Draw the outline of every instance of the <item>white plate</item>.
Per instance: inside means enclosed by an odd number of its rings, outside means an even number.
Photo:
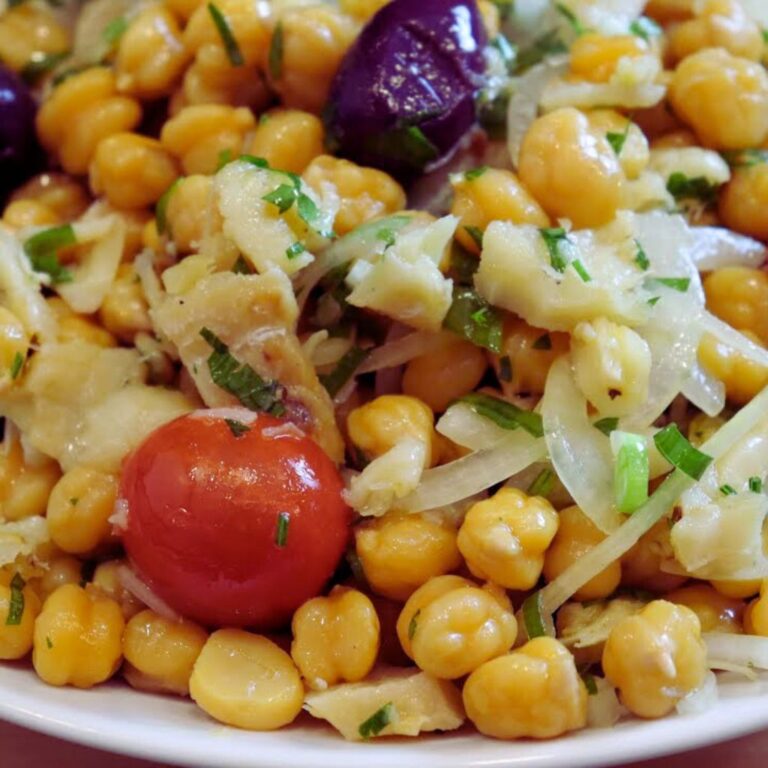
[[[253,733],[227,728],[212,722],[190,702],[138,693],[116,682],[90,691],[50,688],[41,683],[28,668],[18,665],[0,665],[0,718],[68,740],[132,756],[183,765],[228,768],[448,768],[537,766],[543,768],[610,765],[694,748],[736,736],[768,726],[768,676],[754,683],[731,676],[721,678],[721,702],[705,713],[646,722],[628,721],[611,729],[583,731],[568,737],[544,742],[504,742],[481,738],[468,731],[417,740],[389,739],[367,744],[350,744],[305,716],[300,724],[276,733]]]

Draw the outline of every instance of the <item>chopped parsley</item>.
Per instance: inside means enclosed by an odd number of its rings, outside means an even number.
[[[689,177],[681,172],[675,172],[668,178],[666,187],[668,191],[676,200],[687,199],[697,199],[705,203],[710,203],[714,201],[717,195],[717,190],[719,185],[713,184],[705,177],[701,176],[695,177]]]
[[[10,583],[10,598],[7,617],[5,623],[6,626],[17,626],[21,624],[25,606],[25,600],[23,590],[25,586],[25,581],[17,571]]]
[[[30,58],[21,70],[20,74],[23,80],[29,84],[33,84],[44,74],[49,72],[70,55],[70,51],[65,51],[54,53],[44,53],[39,50],[31,54]]]
[[[232,30],[224,15],[218,7],[213,3],[208,3],[207,8],[221,38],[225,48],[229,61],[233,67],[239,67],[244,65],[245,60]]]
[[[526,411],[504,400],[489,395],[478,393],[473,393],[460,398],[457,402],[465,403],[479,415],[489,419],[504,429],[511,430],[521,427],[534,437],[543,437],[542,417],[538,414],[531,411]]]
[[[298,215],[309,226],[318,217],[319,213],[317,206],[311,198],[301,190],[301,178],[293,174],[287,174],[291,180],[292,184],[284,183],[271,192],[263,196],[262,199],[276,206],[282,215],[296,205]]]
[[[330,373],[319,376],[320,381],[331,397],[335,397],[338,393],[354,374],[358,368],[370,352],[357,346],[353,346],[345,353],[337,363],[335,368]]]
[[[385,249],[390,247],[394,245],[396,238],[395,232],[390,228],[385,228],[380,229],[376,233],[376,239],[383,242],[385,245]]]
[[[589,695],[598,695],[598,690],[594,675],[588,672],[582,672],[581,675],[582,680]]]
[[[722,495],[727,496],[732,495],[736,495],[737,493],[736,489],[732,486],[728,484],[723,484],[719,489]]]
[[[411,640],[414,638],[417,629],[418,623],[418,619],[421,611],[419,608],[413,615],[410,620],[408,626],[408,639]]]
[[[18,378],[24,366],[25,358],[22,353],[17,351],[15,354],[10,367],[10,376],[13,381]]]
[[[233,154],[231,148],[226,148],[221,150],[218,154],[217,162],[217,166],[216,170],[218,171],[228,164],[233,161]]]
[[[268,65],[269,73],[273,81],[277,81],[282,77],[284,52],[284,35],[282,22],[278,22],[274,30],[270,43],[268,55]]]
[[[464,177],[466,181],[473,181],[482,176],[488,169],[488,165],[483,165],[464,172]]]
[[[359,725],[358,732],[361,737],[366,740],[378,735],[396,718],[396,710],[393,702],[388,702],[381,707],[368,718]]]
[[[479,228],[475,226],[465,226],[464,229],[471,238],[476,246],[480,249],[482,249],[483,237],[483,231]]]
[[[664,458],[677,468],[693,479],[698,480],[712,461],[712,457],[698,450],[684,437],[677,426],[673,423],[658,431],[654,436],[654,442],[657,448]]]
[[[570,264],[574,269],[582,280],[584,282],[589,282],[592,280],[591,276],[583,264],[580,259],[576,259]]]
[[[46,645],[48,649],[53,649],[54,646],[49,636],[46,636]]]
[[[554,487],[556,477],[553,471],[548,468],[544,468],[539,473],[527,489],[528,496],[536,496],[547,497]]]
[[[620,133],[614,132],[606,132],[606,138],[617,156],[620,156],[629,134],[632,122],[628,120],[624,131]]]
[[[565,230],[560,227],[555,228],[543,228],[539,230],[550,256],[550,260],[552,268],[561,273],[565,272],[567,267],[570,262],[573,249],[573,245],[569,239]]]
[[[287,545],[287,541],[290,518],[290,512],[280,512],[277,517],[277,524],[275,538],[275,543],[279,548],[283,548]]]
[[[686,293],[690,285],[691,279],[689,278],[663,277],[655,277],[648,281],[650,283],[660,285],[682,293]]]
[[[306,251],[305,246],[301,243],[297,241],[290,246],[286,250],[286,255],[287,259],[291,260],[295,258]]]
[[[760,477],[754,476],[749,478],[748,485],[751,492],[757,493],[761,493],[763,489],[763,483]]]
[[[251,427],[240,421],[228,418],[224,420],[234,437],[238,438],[250,431]]]
[[[663,33],[661,27],[655,21],[645,16],[641,16],[630,24],[629,30],[634,35],[641,38],[647,42],[649,42],[651,38],[660,36]]]
[[[650,261],[639,240],[635,239],[635,244],[637,249],[634,261],[637,266],[644,271],[650,269]]]
[[[128,21],[123,15],[110,21],[104,28],[102,32],[102,37],[105,43],[109,44],[110,49],[116,46],[128,28]]]
[[[236,274],[244,274],[249,275],[253,273],[253,271],[248,263],[245,258],[241,255],[239,255],[234,264],[231,271]]]
[[[468,340],[477,346],[485,348],[497,354],[501,352],[503,322],[501,313],[482,298],[474,289],[464,286],[454,286],[452,304],[443,321],[444,328]]]
[[[67,224],[42,230],[26,240],[23,245],[24,250],[34,270],[49,275],[52,284],[69,282],[73,279],[72,273],[59,262],[57,250],[76,244],[77,240],[72,224]]]
[[[609,435],[618,428],[619,419],[616,417],[606,417],[593,423],[593,426],[607,436]]]
[[[761,164],[768,163],[768,150],[760,149],[743,149],[745,150],[725,151],[721,153],[724,158],[731,168],[736,168],[753,167]]]
[[[69,500],[69,504],[74,507],[78,505],[79,501],[79,497],[70,497]]]
[[[202,328],[200,334],[213,350],[207,361],[211,378],[216,385],[236,397],[240,403],[251,410],[262,411],[278,416],[284,414],[285,408],[282,402],[284,391],[277,382],[264,380],[252,367],[239,361],[232,356],[227,345],[207,328]]]
[[[168,228],[167,221],[167,209],[170,198],[173,193],[177,188],[183,177],[179,177],[169,186],[156,203],[155,211],[155,215],[157,230],[160,235],[164,234]]]
[[[569,24],[577,36],[581,36],[587,32],[587,30],[574,12],[567,6],[561,3],[556,3],[555,6],[557,12],[561,14]]]

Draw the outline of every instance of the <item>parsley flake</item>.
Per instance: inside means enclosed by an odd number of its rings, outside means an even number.
[[[286,250],[286,255],[287,259],[291,260],[295,258],[306,251],[305,246],[301,243],[297,241],[290,246]]]
[[[34,270],[49,275],[52,284],[71,282],[73,278],[72,273],[59,263],[58,250],[76,244],[77,240],[72,224],[67,224],[40,231],[26,240],[23,245],[24,250]]]
[[[234,437],[238,438],[250,431],[251,427],[240,421],[234,419],[226,418],[225,422]]]
[[[268,55],[268,65],[269,73],[273,81],[279,80],[282,76],[283,68],[284,46],[284,35],[282,22],[278,22],[274,30],[270,43]]]
[[[397,713],[393,702],[388,702],[375,712],[371,716],[361,723],[358,729],[358,733],[363,739],[367,740],[380,734],[384,729],[388,725],[395,719]]]
[[[13,360],[10,367],[10,376],[12,380],[17,379],[21,373],[24,365],[25,359],[24,355],[20,352],[17,351],[14,356]]]
[[[25,581],[17,571],[10,583],[10,598],[7,617],[5,623],[6,626],[17,626],[21,624],[25,606],[25,598],[23,592],[25,585]]]
[[[555,228],[543,228],[539,230],[550,256],[551,267],[562,274],[566,269],[571,260],[571,256],[573,249],[573,245],[569,239],[565,230],[560,227]]]
[[[290,522],[290,512],[280,512],[277,517],[277,524],[275,538],[275,544],[280,548],[284,548],[287,544],[288,531]]]
[[[219,8],[214,3],[208,3],[207,8],[221,38],[225,48],[229,61],[233,67],[239,67],[244,65],[245,60],[232,30],[226,18]]]
[[[483,165],[472,169],[465,172],[464,177],[466,181],[473,181],[482,176],[488,169],[488,165]]]
[[[644,270],[648,270],[650,267],[650,261],[639,240],[635,239],[635,244],[637,249],[634,261],[640,269]]]

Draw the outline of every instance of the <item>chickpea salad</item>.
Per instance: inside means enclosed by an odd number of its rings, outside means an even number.
[[[723,672],[753,679],[768,666],[768,494],[768,6],[761,0],[337,0],[89,0],[4,0],[0,10],[0,660],[26,662],[44,684],[89,689],[116,677],[142,692],[188,697],[220,723],[261,732],[316,718],[352,742],[469,728],[495,739],[547,739],[620,721],[703,711],[714,704]]]

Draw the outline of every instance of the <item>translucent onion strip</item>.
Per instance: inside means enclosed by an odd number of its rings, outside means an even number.
[[[449,407],[439,420],[436,426],[436,431],[456,444],[476,451],[491,448],[511,433],[488,419],[478,414],[470,407],[463,403],[458,403]]]
[[[535,462],[542,460],[546,454],[545,440],[534,438],[521,429],[517,429],[491,448],[475,452],[450,463],[425,471],[417,488],[398,503],[398,508],[410,512],[418,512],[451,504],[478,493],[509,478]]]
[[[707,648],[707,653],[713,667],[721,668],[720,663],[752,668],[768,670],[768,637],[722,633],[704,633],[703,638]]]
[[[691,252],[691,258],[700,271],[708,271],[730,266],[741,266],[758,268],[765,263],[768,252],[763,244],[751,238],[730,231],[721,227],[693,227],[691,231],[693,240]]]
[[[701,686],[690,694],[679,701],[676,707],[678,713],[682,715],[695,714],[707,711],[717,704],[718,696],[717,680],[713,672],[708,671]]]
[[[756,344],[743,334],[738,331],[731,326],[709,312],[705,312],[702,324],[704,330],[714,336],[721,342],[733,348],[749,359],[763,366],[768,366],[768,350]]]
[[[447,332],[441,332],[417,331],[394,341],[385,344],[375,350],[360,367],[358,373],[367,373],[401,365],[416,357],[432,352],[445,346],[456,337]]]
[[[682,393],[688,401],[709,416],[717,416],[723,409],[725,405],[725,385],[711,374],[697,361],[692,367],[689,378],[683,384]]]
[[[545,610],[552,613],[562,605],[582,586],[629,550],[677,501],[683,492],[694,485],[694,480],[678,470],[670,474],[646,503],[639,509],[617,530],[592,549],[588,555],[578,560],[542,589],[542,605]],[[722,427],[700,449],[717,459],[731,448],[752,429],[757,422],[765,418],[768,413],[768,386]]]

